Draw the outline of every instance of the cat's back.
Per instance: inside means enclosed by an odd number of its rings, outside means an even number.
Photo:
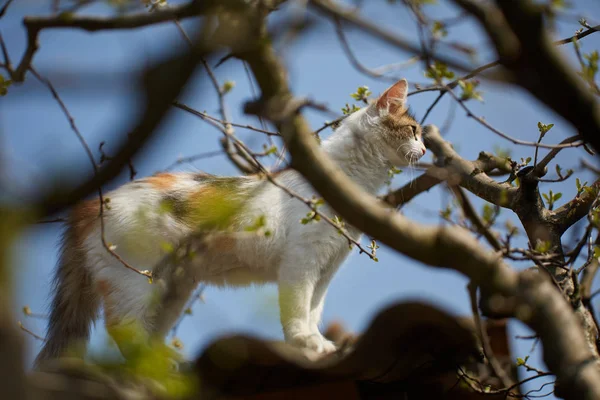
[[[129,182],[103,196],[103,207],[104,232],[106,241],[115,247],[115,251],[134,262],[145,264],[152,264],[170,248],[187,235],[196,230],[218,228],[231,222],[244,206],[244,202],[260,184],[260,180],[255,177],[223,177],[202,173],[180,172],[182,173],[161,173]],[[78,235],[91,251],[104,252],[101,239],[100,218],[100,199],[93,199],[81,203],[74,208],[71,214],[70,223],[79,233]]]

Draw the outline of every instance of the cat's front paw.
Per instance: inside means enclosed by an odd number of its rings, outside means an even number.
[[[306,348],[316,352],[320,354],[327,354],[335,352],[337,349],[334,343],[326,339],[322,335],[315,333],[309,333],[305,334],[301,333],[293,336],[290,342],[295,346],[302,348]]]

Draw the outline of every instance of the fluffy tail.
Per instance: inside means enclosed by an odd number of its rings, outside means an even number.
[[[86,265],[85,252],[79,244],[73,226],[69,226],[63,236],[60,259],[54,277],[53,297],[46,340],[44,347],[36,358],[35,365],[39,366],[43,361],[59,357],[69,350],[86,343],[89,337],[91,324],[97,317],[99,305],[99,298],[97,293],[94,289],[92,277]]]

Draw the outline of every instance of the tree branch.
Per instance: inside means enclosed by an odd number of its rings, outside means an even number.
[[[497,8],[468,0],[455,0],[456,3],[476,17],[481,23],[494,43],[498,54],[500,63],[514,73],[518,84],[527,90],[553,110],[573,124],[583,138],[591,143],[598,152],[600,149],[600,138],[597,134],[600,130],[600,107],[579,76],[557,52],[544,27],[543,21],[542,8],[529,1],[496,1]]]
[[[378,238],[385,244],[410,257],[432,266],[457,270],[471,278],[474,282],[500,298],[517,295],[517,316],[539,333],[544,343],[545,360],[563,386],[572,389],[566,394],[569,399],[594,399],[600,397],[600,372],[594,363],[589,362],[593,357],[580,326],[569,305],[548,279],[538,274],[519,274],[508,266],[498,255],[482,250],[478,242],[463,229],[449,226],[429,227],[414,223],[382,206],[350,180],[319,148],[306,121],[300,115],[284,78],[286,74],[265,37],[259,37],[261,44],[244,56],[256,77],[262,92],[261,101],[246,105],[246,111],[260,112],[278,124],[282,135],[292,156],[292,166],[301,172],[336,212],[351,224],[367,234]],[[435,127],[428,127],[427,132],[436,131]]]
[[[449,180],[450,174],[447,168],[436,166],[435,165],[430,167],[421,175],[407,184],[384,197],[385,201],[392,206],[397,207],[404,205],[418,195],[430,189],[441,182]],[[452,159],[459,159],[466,163],[472,163],[466,170],[469,171],[480,171],[487,174],[495,170],[504,171],[502,172],[511,173],[511,167],[508,160],[482,151],[476,161],[467,161],[461,158],[450,146],[451,153],[434,153],[440,160],[449,157]],[[430,142],[439,142],[433,147],[438,151],[443,148],[446,149],[443,143],[442,137],[438,135],[437,137],[430,137]],[[450,181],[451,184],[459,184],[464,187],[460,178],[456,173]],[[473,178],[469,172],[468,179]]]
[[[34,56],[39,47],[38,38],[40,32],[45,29],[67,28],[78,29],[92,32],[104,30],[114,30],[133,29],[160,23],[202,15],[208,12],[218,4],[213,0],[193,0],[185,5],[163,8],[153,12],[145,12],[114,17],[86,17],[74,16],[67,18],[61,15],[49,17],[25,17],[23,22],[27,30],[27,47],[21,61],[16,69],[5,68],[14,82],[23,82],[26,73],[29,69]],[[240,8],[240,0],[221,0],[220,3],[230,9]]]
[[[578,221],[587,215],[592,205],[597,198],[600,187],[600,179],[597,179],[590,187],[591,190],[586,190],[567,203],[552,212],[550,219],[559,226],[561,233],[565,231]]]
[[[425,144],[437,156],[437,164],[445,169],[439,178],[447,181],[451,184],[459,184],[481,198],[493,204],[503,207],[513,209],[518,189],[507,183],[500,183],[489,177],[479,165],[463,159],[459,156],[448,142],[444,141],[437,129],[424,129],[423,137]],[[498,166],[497,160],[493,158],[486,153],[480,153],[480,163],[488,163],[491,161],[493,166]]]
[[[414,44],[396,34],[382,28],[377,24],[362,18],[355,12],[344,8],[329,0],[309,0],[310,5],[323,14],[337,21],[343,21],[350,25],[354,26],[376,38],[412,54],[420,55],[423,52],[420,46]],[[443,56],[435,56],[434,58],[458,70],[466,72],[470,72],[473,68]]]

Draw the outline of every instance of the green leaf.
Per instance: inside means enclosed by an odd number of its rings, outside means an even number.
[[[544,124],[540,122],[539,121],[537,125],[540,133],[540,138],[543,138],[548,131],[555,125],[553,124]]]
[[[479,85],[479,81],[475,80],[466,81],[460,80],[458,83],[462,90],[461,96],[461,100],[466,101],[470,99],[474,99],[483,102],[483,99],[480,92],[475,90]]]
[[[452,212],[452,210],[450,206],[449,206],[444,209],[440,211],[440,215],[443,219],[448,220],[450,220]]]
[[[484,204],[483,207],[482,217],[485,223],[491,223],[494,217],[495,212],[493,207],[488,204]]]
[[[550,198],[547,194],[543,193],[542,194],[543,198],[545,199],[547,203],[550,203],[551,199]]]
[[[518,357],[517,360],[516,364],[517,366],[521,366],[525,365],[529,358],[529,356],[528,355],[525,359]]]
[[[439,39],[447,36],[448,32],[447,31],[444,23],[440,21],[434,21],[434,22],[431,29],[432,34],[435,38]]]
[[[224,230],[230,227],[235,218],[252,196],[253,191],[248,189],[241,185],[241,181],[237,178],[233,177],[208,177],[203,180],[204,190],[198,191],[197,194],[185,200],[180,200],[174,199],[174,214],[178,215],[196,230]]]
[[[361,108],[353,104],[352,106],[351,106],[346,103],[345,108],[344,106],[341,110],[344,115],[349,115],[359,110]]]
[[[558,11],[568,8],[572,7],[571,3],[569,1],[565,0],[550,0],[550,6],[553,10]]]
[[[371,94],[371,92],[367,86],[362,86],[358,87],[356,92],[349,95],[353,98],[358,101],[364,101],[366,102],[368,98]]]
[[[445,63],[436,60],[427,70],[425,73],[425,77],[430,78],[436,81],[438,80],[442,80],[445,78],[449,79],[453,79],[455,76],[454,72],[450,71]]]
[[[244,230],[248,232],[255,232],[266,226],[266,216],[264,215],[259,215],[261,216],[257,217],[253,224],[247,226]]]
[[[394,176],[399,174],[403,171],[394,166],[392,166],[388,171],[388,177],[393,178]]]
[[[8,91],[8,87],[12,85],[12,80],[6,80],[3,75],[0,74],[0,96],[4,96],[6,95]]]
[[[535,250],[540,253],[545,253],[549,251],[551,247],[551,243],[548,241],[544,241],[538,240],[535,247]]]
[[[300,220],[301,223],[305,225],[313,221],[317,221],[320,220],[320,216],[314,211],[312,211],[308,213],[307,212],[306,217],[305,217]]]
[[[582,66],[582,70],[580,74],[584,77],[583,78],[589,81],[593,81],[598,71],[599,52],[596,50],[588,54],[583,54],[584,61]]]
[[[323,198],[319,198],[313,197],[311,200],[313,205],[316,207],[317,207],[321,206],[325,204],[325,202]]]
[[[583,191],[587,194],[591,196],[595,196],[597,191],[594,187],[586,186],[584,186],[583,189]]]
[[[172,243],[168,242],[161,242],[160,244],[161,250],[165,253],[169,254],[173,252],[174,251],[174,247]]]
[[[553,198],[553,201],[557,201],[558,200],[562,197],[562,193],[556,193]]]
[[[495,144],[493,148],[496,156],[507,159],[510,161],[511,151],[511,149],[509,148],[503,148],[496,145]]]
[[[225,81],[222,87],[221,92],[224,94],[226,94],[230,92],[235,86],[235,81],[231,81],[227,80],[229,81]]]

